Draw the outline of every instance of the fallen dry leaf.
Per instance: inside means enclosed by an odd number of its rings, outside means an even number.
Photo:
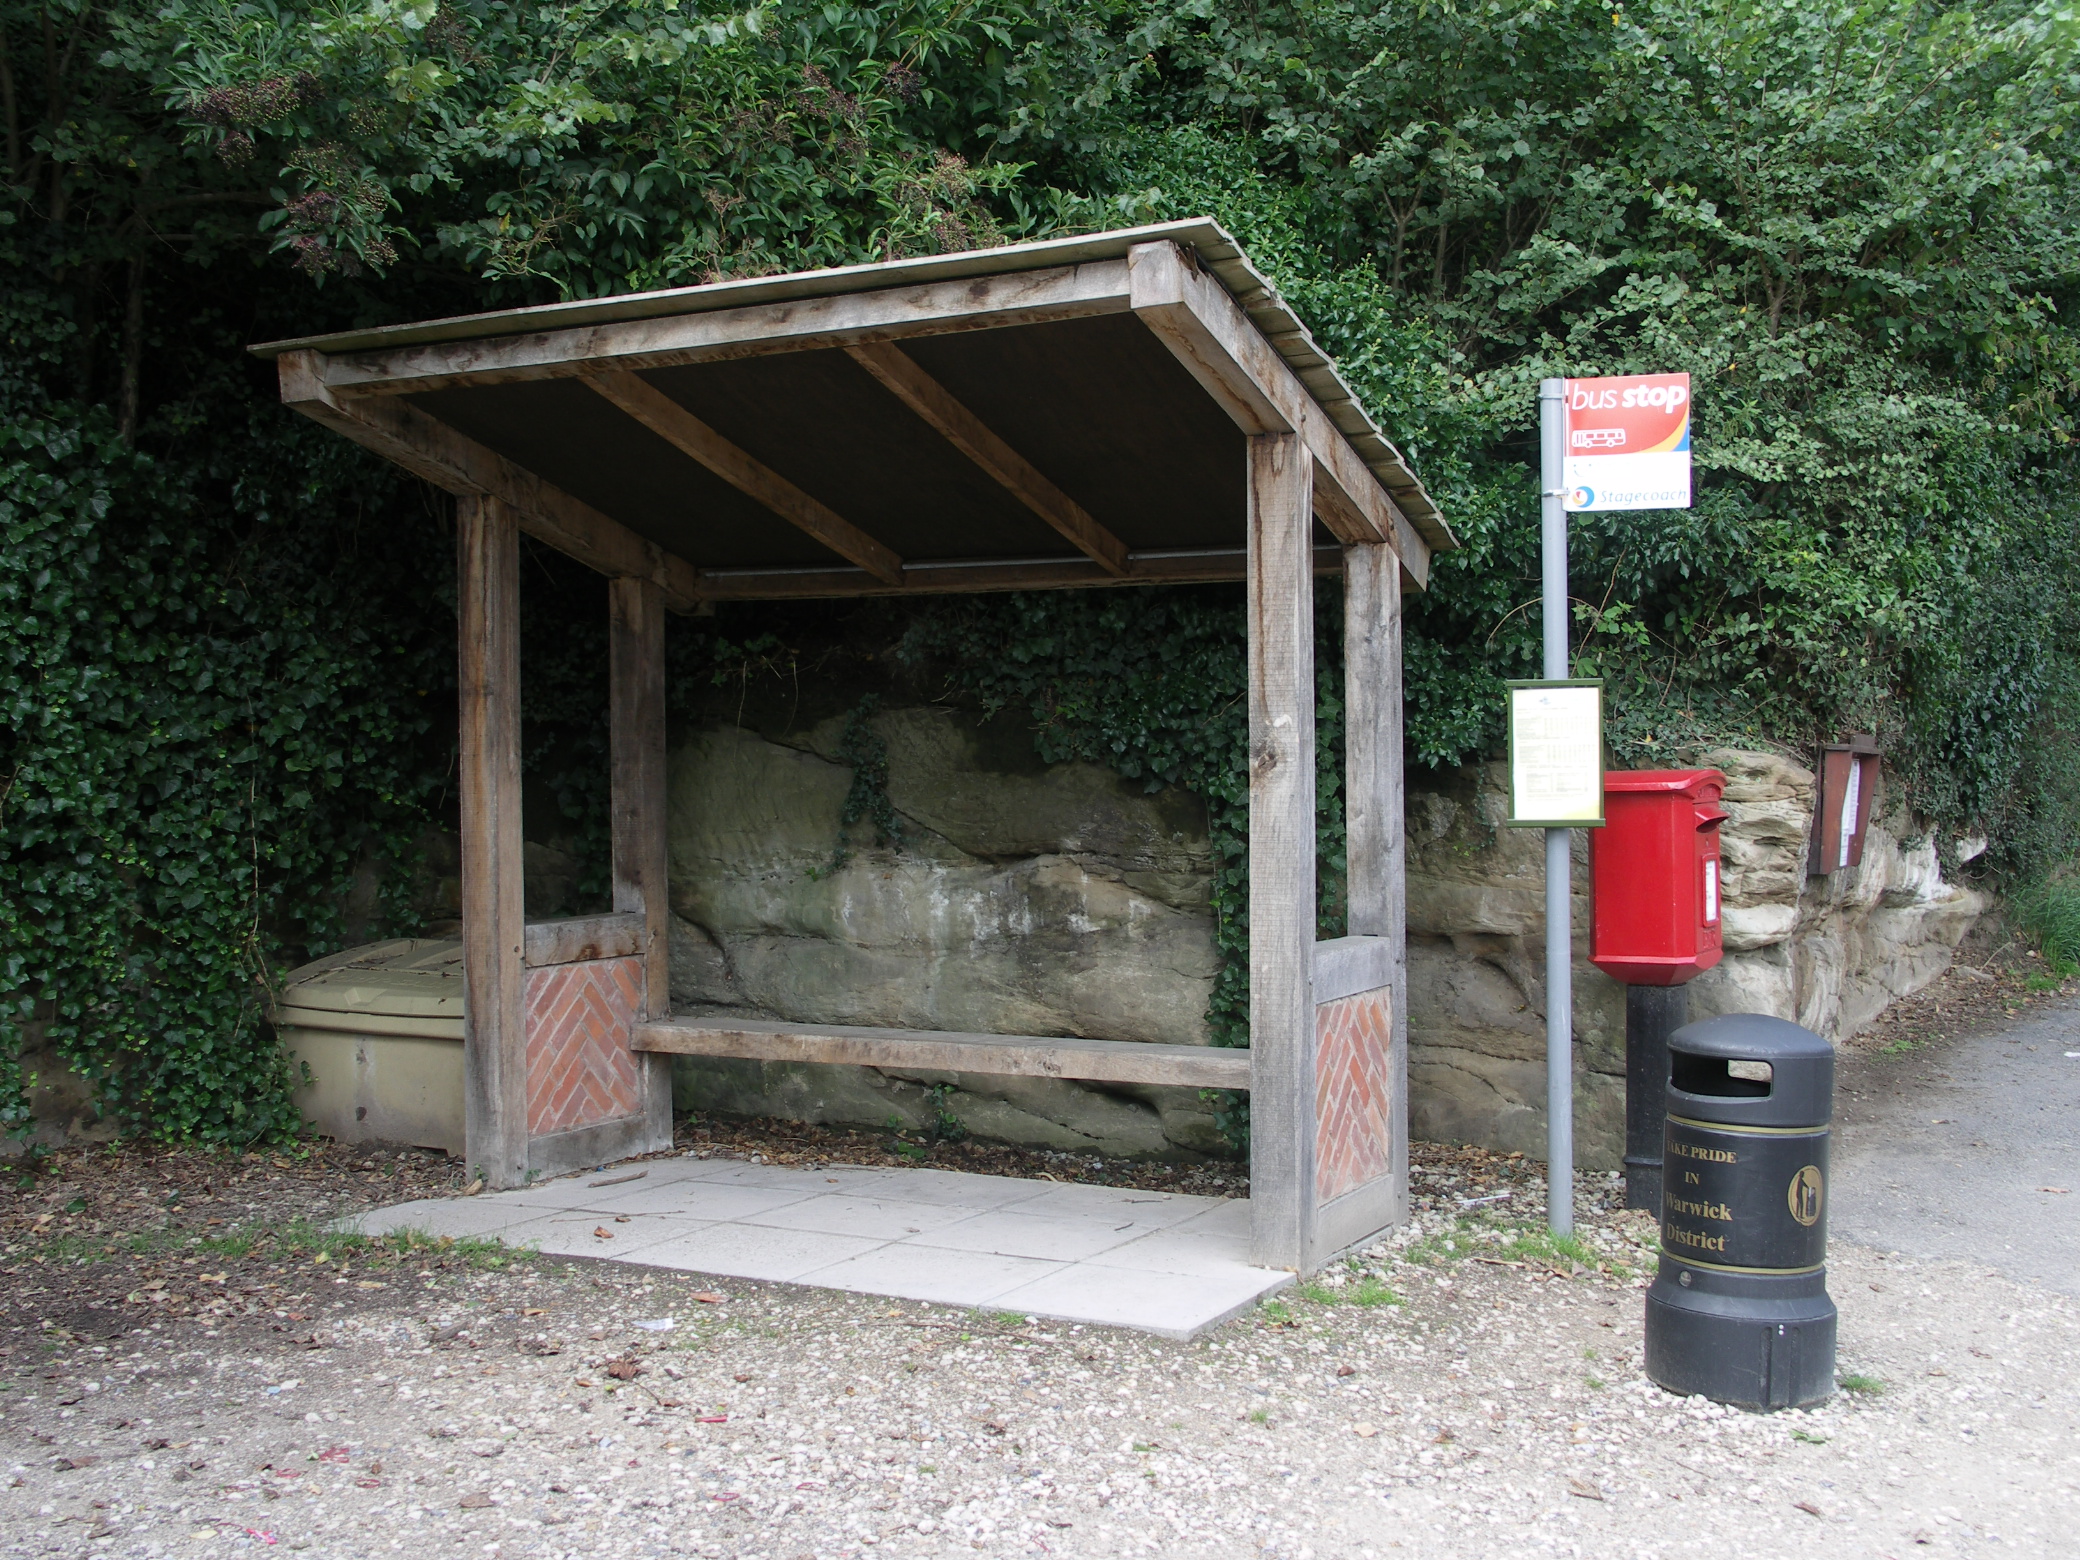
[[[608,1360],[604,1368],[607,1375],[619,1381],[632,1381],[645,1372],[644,1368],[633,1355],[625,1355]]]
[[[710,1291],[699,1291],[692,1294],[691,1299],[697,1303],[710,1304],[722,1303],[726,1297],[721,1294]]]
[[[2037,1189],[2042,1192],[2058,1195],[2070,1195],[2070,1188],[2045,1185]]]
[[[465,1509],[479,1509],[491,1506],[492,1498],[487,1492],[477,1491],[463,1496],[460,1501],[460,1506]]]
[[[1378,1433],[1376,1425],[1368,1423],[1358,1423],[1353,1428],[1355,1434],[1361,1438],[1372,1438]]]
[[[1818,1506],[1808,1501],[1798,1501],[1793,1503],[1794,1508],[1806,1513],[1815,1518],[1824,1519],[1824,1514]]]
[[[1567,1481],[1568,1493],[1575,1497],[1599,1501],[1605,1500],[1605,1495],[1597,1485],[1577,1477],[1569,1477]]]
[[[595,1228],[593,1233],[597,1238],[604,1239],[614,1239],[614,1234],[602,1226]]]

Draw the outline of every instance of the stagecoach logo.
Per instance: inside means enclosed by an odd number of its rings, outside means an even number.
[[[1796,1172],[1789,1185],[1787,1199],[1791,1215],[1803,1226],[1812,1226],[1820,1216],[1823,1198],[1823,1176],[1816,1166],[1809,1165]]]

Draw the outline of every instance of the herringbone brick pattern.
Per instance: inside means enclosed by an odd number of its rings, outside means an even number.
[[[643,1109],[639,1060],[630,1049],[630,1028],[641,1007],[643,963],[634,956],[529,969],[523,997],[527,1028],[527,1067],[530,1134],[538,1136],[632,1116]]]
[[[1323,1203],[1389,1173],[1391,1161],[1391,991],[1383,988],[1317,1006],[1317,1196]]]

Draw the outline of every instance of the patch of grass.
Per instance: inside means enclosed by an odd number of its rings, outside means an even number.
[[[2051,974],[2061,978],[2080,973],[2080,863],[2066,863],[2020,892],[2013,903],[2023,928],[2032,936]]]
[[[1273,1299],[1262,1303],[1260,1311],[1264,1319],[1278,1325],[1290,1324],[1293,1320],[1291,1310],[1281,1300]]]
[[[1375,1276],[1368,1275],[1342,1286],[1333,1286],[1317,1283],[1302,1284],[1296,1291],[1302,1298],[1319,1305],[1370,1308],[1381,1306],[1401,1306],[1404,1302],[1400,1295]]]
[[[1876,1377],[1855,1373],[1845,1373],[1838,1377],[1838,1385],[1842,1390],[1861,1395],[1870,1396],[1882,1395],[1886,1389],[1886,1383]]]
[[[1793,1428],[1790,1433],[1793,1441],[1813,1445],[1825,1445],[1828,1441],[1827,1437],[1814,1434],[1801,1428]]]
[[[1476,1257],[1557,1269],[1564,1272],[1605,1270],[1622,1279],[1633,1275],[1632,1267],[1572,1236],[1556,1236],[1542,1226],[1505,1223],[1490,1216],[1458,1218],[1453,1227],[1425,1237],[1408,1248],[1405,1260],[1426,1265],[1439,1266]]]
[[[1548,1230],[1533,1226],[1516,1227],[1494,1253],[1505,1260],[1520,1261],[1557,1267],[1563,1264],[1592,1268],[1597,1267],[1603,1258],[1575,1236],[1556,1236]]]
[[[1268,1423],[1270,1417],[1268,1410],[1259,1408],[1251,1411],[1248,1417],[1251,1423],[1262,1425]]]
[[[1597,1376],[1592,1374],[1585,1377],[1585,1383],[1591,1390],[1603,1390],[1607,1385],[1607,1381]]]

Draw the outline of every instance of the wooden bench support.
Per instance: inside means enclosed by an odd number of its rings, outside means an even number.
[[[637,1051],[774,1061],[862,1065],[884,1068],[1060,1078],[1100,1082],[1167,1085],[1242,1090],[1250,1088],[1251,1054],[1240,1049],[1071,1038],[1054,1038],[799,1024],[776,1021],[699,1019],[674,1017],[637,1024],[632,1043]]]

